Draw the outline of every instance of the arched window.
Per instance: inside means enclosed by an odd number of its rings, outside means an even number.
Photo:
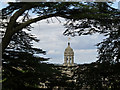
[[[68,57],[66,57],[66,63],[68,63]]]

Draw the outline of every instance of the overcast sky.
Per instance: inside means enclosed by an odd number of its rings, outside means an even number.
[[[55,19],[53,17],[54,24],[50,19],[50,24],[46,23],[46,20],[43,20],[34,24],[31,25],[35,28],[32,31],[33,34],[37,36],[38,39],[40,39],[40,42],[38,43],[34,43],[34,47],[41,48],[42,48],[42,49],[47,51],[47,54],[45,55],[38,55],[40,56],[52,58],[48,61],[51,63],[62,64],[64,61],[64,51],[67,46],[68,41],[68,37],[63,35],[63,33],[65,30],[64,26],[63,28],[63,23],[65,22],[63,18],[61,18],[59,19],[63,22],[61,23],[60,23]],[[95,44],[96,44],[102,41],[104,37],[103,35],[95,34],[94,35],[88,36],[81,36],[71,37],[70,44],[71,42],[71,47],[73,48],[75,55],[75,63],[79,63],[81,64],[85,63],[89,63],[93,62],[97,60],[97,53]],[[0,9],[6,6],[8,4],[1,2],[0,3]],[[117,8],[118,6],[116,2],[113,6],[113,7]]]
[[[31,24],[35,27],[33,31],[32,29],[32,33],[37,36],[40,41],[39,43],[34,43],[34,47],[41,48],[42,48],[42,49],[47,51],[47,54],[45,55],[41,55],[44,57],[48,57],[52,58],[48,61],[51,63],[53,63],[62,64],[64,61],[64,51],[68,44],[67,45],[68,41],[68,36],[64,36],[63,33],[65,30],[64,26],[63,25],[64,21],[65,22],[63,18],[59,18],[62,22],[63,23],[59,23],[54,17],[53,19],[54,23],[50,20],[52,19],[48,19],[50,22],[51,23],[47,23],[47,20],[43,20],[37,23],[33,24]],[[95,44],[99,43],[104,38],[103,35],[95,34],[94,35],[88,36],[81,36],[71,37],[70,44],[71,42],[71,47],[73,48],[75,55],[75,63],[79,63],[81,64],[86,63],[90,63],[94,61],[96,61],[97,54]]]

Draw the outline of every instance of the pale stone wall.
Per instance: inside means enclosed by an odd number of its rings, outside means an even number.
[[[68,43],[68,47],[65,49],[64,54],[64,62],[63,66],[74,66],[74,52],[72,48],[70,47],[70,43]]]

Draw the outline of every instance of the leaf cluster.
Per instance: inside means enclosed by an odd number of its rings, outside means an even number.
[[[75,75],[74,78],[76,78],[76,88],[78,89],[85,88],[91,90],[115,90],[120,89],[120,85],[119,87],[120,81],[120,72],[119,74],[120,63],[115,64],[111,64],[107,62],[108,63],[101,63],[103,64],[95,63],[80,65],[78,69],[75,70],[77,71],[73,74]]]

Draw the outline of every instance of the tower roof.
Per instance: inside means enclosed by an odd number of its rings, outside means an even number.
[[[70,46],[70,43],[68,41],[68,47],[66,48],[64,53],[67,54],[74,54],[73,50]]]

